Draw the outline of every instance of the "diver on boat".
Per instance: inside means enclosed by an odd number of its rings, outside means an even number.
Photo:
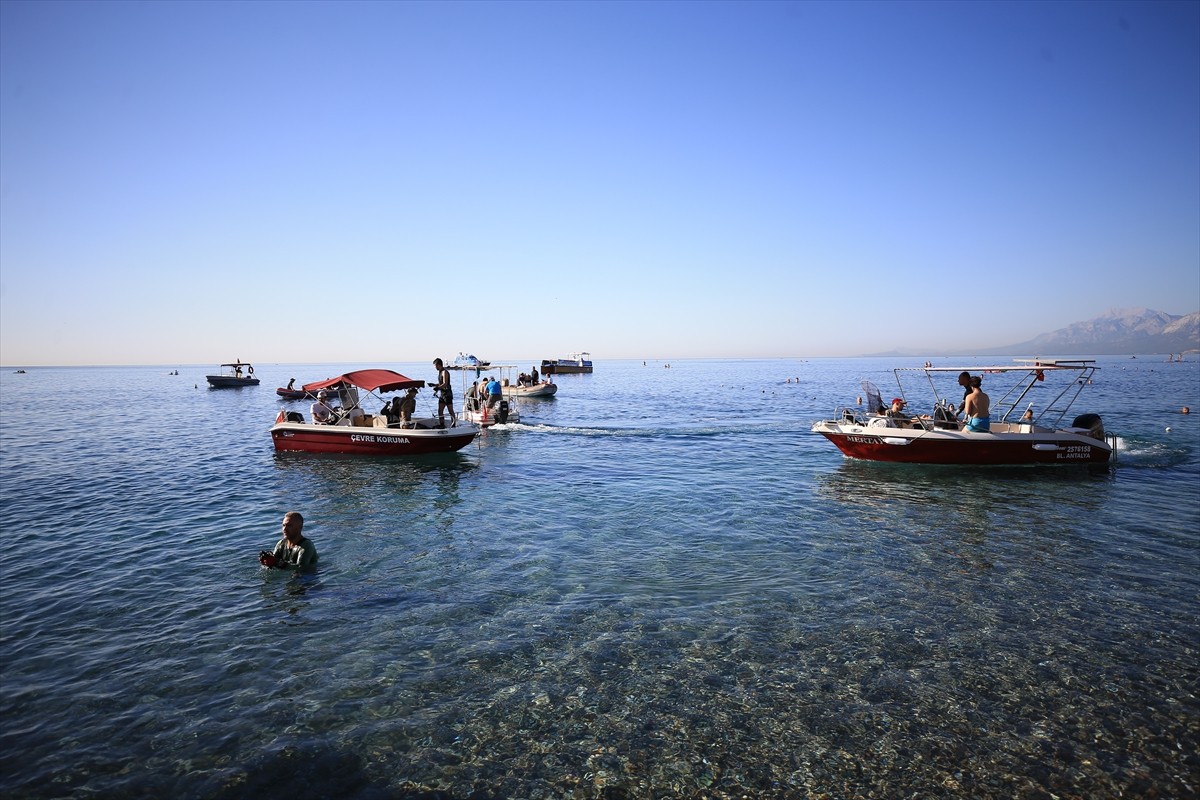
[[[958,385],[963,387],[964,390],[962,403],[958,407],[959,412],[964,412],[966,401],[972,390],[971,383],[972,378],[969,372],[963,370],[958,377]]]

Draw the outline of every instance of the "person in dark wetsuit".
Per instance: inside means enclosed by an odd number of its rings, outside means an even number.
[[[958,377],[958,385],[962,386],[964,390],[963,399],[956,410],[961,413],[965,407],[967,397],[971,394],[972,389],[971,382],[971,376],[969,372],[963,370]]]

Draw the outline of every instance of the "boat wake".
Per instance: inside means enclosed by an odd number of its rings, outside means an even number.
[[[1136,467],[1155,468],[1172,467],[1185,463],[1189,457],[1188,448],[1165,442],[1137,439],[1129,439],[1118,436],[1116,440],[1116,464],[1125,467]]]
[[[522,430],[545,434],[583,436],[639,436],[660,433],[643,429],[609,428],[570,426],[556,426],[544,424],[534,424],[516,423],[518,424],[497,425],[493,427],[497,429]]]
[[[762,434],[778,435],[778,428],[770,425],[760,424],[739,426],[699,424],[693,427],[636,428],[618,427],[609,428],[590,426],[557,426],[542,424],[527,424],[521,423],[495,427],[500,428],[519,429],[543,434],[588,437],[635,438],[665,438],[678,437],[697,438],[735,435]]]

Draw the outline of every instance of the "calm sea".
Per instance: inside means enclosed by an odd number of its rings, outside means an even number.
[[[275,455],[267,432],[281,405],[272,390],[294,376],[300,384],[363,366],[389,366],[416,378],[433,378],[429,365],[257,365],[259,388],[208,390],[204,367],[38,368],[0,374],[0,517],[4,546],[0,580],[0,793],[7,797],[664,798],[1187,797],[1200,791],[1200,364],[1105,357],[1077,412],[1096,411],[1122,440],[1119,463],[1105,468],[941,468],[849,462],[809,426],[861,394],[859,379],[872,378],[889,397],[892,360],[598,361],[594,375],[560,376],[557,398],[522,403],[522,424],[488,431],[461,454],[424,461]],[[277,540],[282,513],[299,509],[321,554],[317,572],[299,576],[261,569],[255,557]]]

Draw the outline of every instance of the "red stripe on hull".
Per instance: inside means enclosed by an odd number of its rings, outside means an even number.
[[[316,426],[277,427],[271,430],[275,450],[282,452],[300,452],[381,456],[409,456],[456,452],[470,443],[477,433],[474,429],[459,433],[453,429],[439,430],[435,432],[425,431],[418,435],[411,431],[401,431],[384,433],[385,429],[336,427],[323,430]]]
[[[1108,463],[1111,452],[1105,447],[1074,440],[1039,440],[1038,444],[1055,444],[1066,449],[1060,450],[1034,450],[1032,441],[1016,441],[1009,439],[977,440],[968,442],[940,439],[913,439],[909,444],[888,444],[879,437],[862,434],[835,434],[820,432],[847,456],[858,459],[892,463],[987,465],[1066,464]]]

